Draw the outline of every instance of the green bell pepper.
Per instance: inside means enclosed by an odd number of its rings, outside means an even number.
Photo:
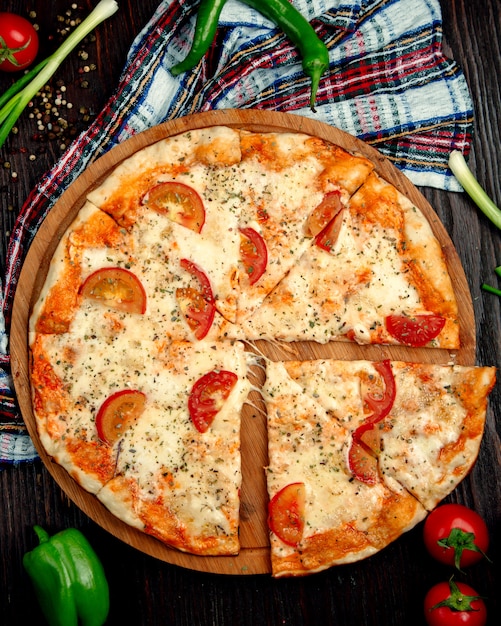
[[[105,623],[109,610],[109,587],[102,564],[88,541],[81,532],[73,528],[66,529],[50,537],[44,529],[36,525],[34,529],[39,539],[39,545],[24,555],[23,564],[33,583],[39,604],[50,626],[101,626]]]

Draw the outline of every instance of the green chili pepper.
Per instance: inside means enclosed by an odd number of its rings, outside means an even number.
[[[300,51],[302,58],[302,65],[304,73],[312,79],[310,102],[310,108],[315,111],[316,94],[321,76],[329,65],[329,59],[327,47],[319,38],[311,25],[301,13],[287,0],[240,0],[244,3],[254,8],[276,24],[288,37]]]
[[[240,0],[255,9],[279,26],[299,50],[302,57],[302,66],[305,73],[312,80],[310,103],[311,110],[315,111],[314,107],[320,78],[329,65],[328,50],[324,43],[320,40],[312,26],[300,12],[287,0]],[[226,0],[201,0],[192,47],[186,59],[171,68],[171,73],[175,76],[194,67],[207,51],[215,36],[220,15]]]
[[[217,30],[219,18],[222,10],[227,0],[201,0],[199,9],[197,15],[194,37],[190,51],[185,59],[181,62],[173,66],[170,71],[175,76],[193,68],[201,59],[207,51],[214,39]]]
[[[80,531],[71,527],[50,537],[46,531],[39,526],[33,526],[41,544],[23,556],[23,564],[34,585],[36,595],[42,610],[50,626],[101,626],[105,623],[109,609],[109,589],[102,564],[90,544]]]

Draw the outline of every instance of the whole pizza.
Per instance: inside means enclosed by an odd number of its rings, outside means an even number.
[[[458,306],[442,249],[422,211],[377,172],[372,161],[321,138],[299,132],[259,132],[214,125],[167,137],[132,154],[87,195],[85,204],[60,240],[29,322],[31,398],[39,437],[45,451],[117,518],[176,549],[195,555],[238,555],[242,481],[241,414],[251,391],[260,395],[268,442],[268,462],[262,470],[266,480],[272,575],[277,577],[304,575],[373,555],[422,520],[472,470],[484,430],[487,397],[495,382],[494,368],[385,359],[298,358],[291,347],[301,342],[330,343],[454,350],[461,348]],[[270,358],[265,346],[277,346],[284,358]]]

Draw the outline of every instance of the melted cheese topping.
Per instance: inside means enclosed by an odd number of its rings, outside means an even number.
[[[395,189],[373,174],[353,197],[345,211],[337,240],[330,253],[312,244],[252,318],[242,322],[242,333],[250,339],[310,340],[322,343],[348,336],[361,344],[398,343],[386,330],[384,323],[386,316],[394,314],[418,315],[433,312],[447,317],[446,328],[433,343],[439,346],[453,348],[459,345],[456,304],[443,257],[436,241],[421,213]],[[403,223],[407,231],[413,229],[412,249],[404,253]]]
[[[404,310],[417,314],[424,312],[417,289],[408,281],[407,270],[392,241],[383,231],[371,232],[370,236],[356,233],[351,225],[350,214],[346,213],[336,246],[330,253],[316,246],[310,247],[287,276],[253,316],[242,324],[246,335],[253,339],[274,337],[286,341],[294,341],[298,338],[324,343],[343,336],[352,330],[358,343],[395,342],[382,326],[385,316]]]
[[[494,383],[494,370],[490,368],[440,367],[427,365],[393,364],[397,389],[397,397],[391,413],[391,427],[382,433],[382,452],[380,458],[380,465],[383,475],[395,479],[417,498],[430,511],[465,477],[477,457],[483,430],[486,406],[485,400]]]

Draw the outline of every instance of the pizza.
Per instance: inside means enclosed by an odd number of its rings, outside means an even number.
[[[198,556],[238,555],[242,480],[241,417],[252,391],[264,401],[269,458],[264,474],[269,498],[268,515],[272,572],[275,577],[302,575],[371,556],[414,526],[466,476],[476,460],[483,432],[488,395],[494,384],[494,368],[387,359],[298,359],[294,347],[303,343],[372,346],[457,350],[461,346],[458,307],[443,252],[424,214],[378,173],[372,160],[320,138],[298,132],[260,132],[215,125],[170,136],[135,152],[95,185],[58,243],[29,321],[30,373],[33,413],[40,441],[47,454],[119,519],[175,549]],[[281,347],[285,359],[270,358],[265,346]],[[254,372],[263,370],[265,379],[257,384]]]

